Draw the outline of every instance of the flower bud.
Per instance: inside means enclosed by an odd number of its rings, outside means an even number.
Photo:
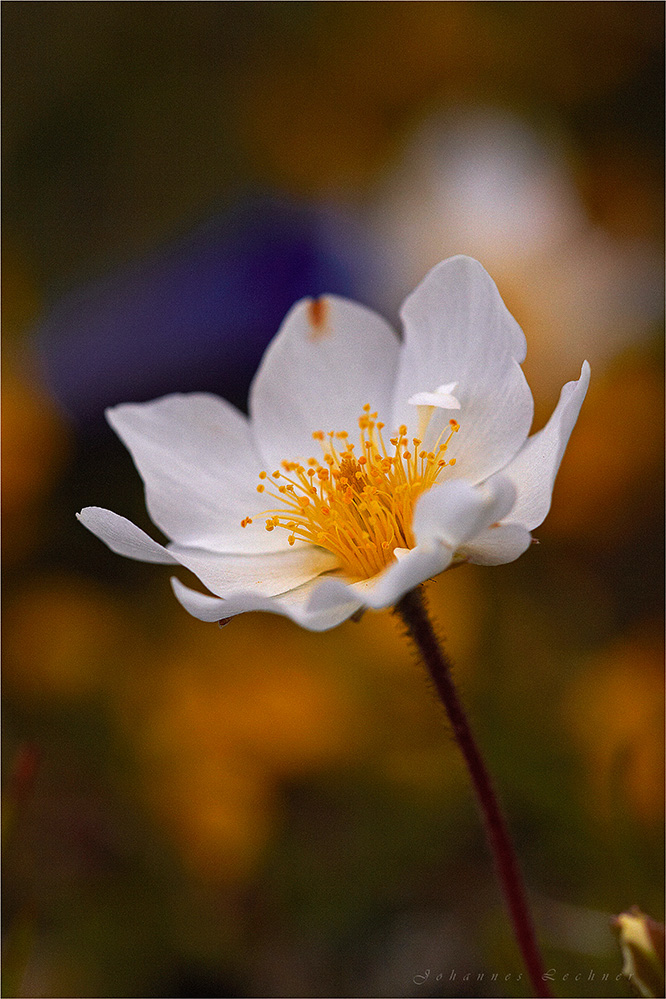
[[[664,925],[653,920],[634,906],[627,912],[622,913],[613,920],[613,927],[617,933],[624,961],[623,972],[634,984],[643,997],[658,997],[664,995],[665,987],[664,960]]]

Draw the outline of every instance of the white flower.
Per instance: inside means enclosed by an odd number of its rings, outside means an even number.
[[[215,621],[251,610],[274,611],[314,631],[331,628],[361,609],[394,605],[410,588],[464,560],[489,565],[512,561],[525,551],[549,509],[555,476],[587,389],[590,368],[585,361],[578,381],[566,384],[547,426],[529,438],[534,402],[520,366],[526,351],[525,339],[483,266],[468,257],[455,257],[436,266],[403,304],[404,337],[401,342],[383,319],[362,306],[335,296],[301,301],[292,308],[266,352],[251,388],[249,419],[224,400],[208,394],[171,395],[146,404],[124,404],[107,411],[109,422],[129,449],[145,484],[147,508],[154,523],[172,540],[163,547],[126,519],[102,508],[88,507],[77,516],[116,553],[147,562],[179,564],[194,572],[213,595],[199,593],[172,578],[174,593],[185,609],[202,621]]]

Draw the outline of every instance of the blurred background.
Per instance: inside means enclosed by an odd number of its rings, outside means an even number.
[[[592,364],[592,384],[558,478],[552,511],[530,552],[508,567],[464,567],[429,585],[432,606],[456,664],[458,680],[508,813],[533,897],[546,958],[560,996],[631,996],[608,918],[634,904],[663,919],[663,4],[650,2],[134,3],[4,3],[3,552],[5,996],[529,996],[508,930],[465,772],[432,694],[388,611],[315,635],[271,615],[247,615],[223,630],[191,619],[172,597],[166,569],[116,557],[75,522],[84,505],[108,506],[152,532],[133,462],[102,419],[105,405],[194,389],[215,391],[243,407],[252,373],[290,304],[303,295],[337,291],[377,308],[394,321],[403,296],[444,256],[466,252],[482,260],[526,333],[537,430],[586,357]]]

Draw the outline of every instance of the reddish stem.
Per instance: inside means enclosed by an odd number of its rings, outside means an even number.
[[[395,608],[402,618],[445,707],[457,742],[467,765],[484,821],[488,840],[518,945],[537,999],[552,999],[553,994],[544,975],[545,969],[537,942],[524,884],[511,838],[487,769],[471,729],[451,676],[451,663],[438,641],[428,614],[422,588],[418,587],[405,595]]]

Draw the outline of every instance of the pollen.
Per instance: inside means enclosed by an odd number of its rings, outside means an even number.
[[[459,429],[458,422],[452,419],[431,451],[420,450],[421,438],[407,439],[407,427],[402,424],[386,446],[382,433],[385,424],[377,421],[378,414],[366,403],[359,418],[358,452],[346,431],[315,431],[312,436],[322,450],[321,460],[310,457],[305,464],[286,460],[272,473],[261,472],[257,491],[275,500],[277,506],[253,517],[265,517],[264,525],[267,532],[279,528],[289,531],[288,543],[303,541],[326,549],[337,556],[344,571],[355,579],[370,578],[390,564],[396,548],[412,549],[416,543],[412,528],[414,506],[419,497],[437,483],[445,467],[455,465],[455,457],[446,461],[445,454],[454,435]],[[253,518],[247,516],[240,524],[244,527],[252,524]]]

